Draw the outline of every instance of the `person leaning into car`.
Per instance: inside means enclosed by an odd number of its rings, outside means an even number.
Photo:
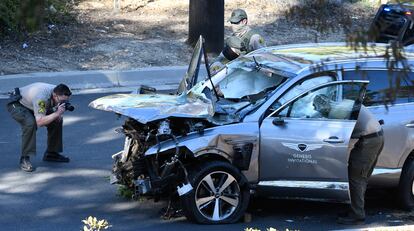
[[[23,171],[31,172],[35,170],[30,161],[30,157],[36,155],[36,132],[38,127],[47,126],[47,148],[43,157],[43,161],[62,162],[69,162],[69,158],[60,154],[62,151],[62,126],[63,122],[62,117],[66,109],[65,104],[72,94],[68,86],[61,84],[57,86],[45,83],[34,83],[20,88],[16,88],[14,93],[12,94],[8,103],[7,108],[13,119],[20,124],[22,132],[22,137],[20,167]]]
[[[365,213],[364,209],[365,201],[365,194],[369,177],[370,177],[377,162],[379,154],[381,153],[384,143],[383,132],[380,124],[375,117],[365,106],[361,105],[360,111],[356,123],[355,127],[351,136],[352,139],[358,139],[351,151],[348,163],[348,169],[349,187],[351,203],[351,207],[350,211],[339,215],[336,221],[341,224],[362,224],[365,220]],[[328,115],[331,110],[330,101],[328,97],[324,95],[316,95],[313,102],[316,111],[319,111],[324,117],[328,117]]]
[[[210,70],[213,75],[223,68],[226,63],[236,58],[240,55],[243,55],[255,50],[266,46],[263,37],[254,30],[248,26],[248,20],[246,11],[242,9],[237,9],[232,12],[231,16],[228,21],[231,23],[231,27],[233,32],[225,41],[225,46],[222,52],[214,60],[210,66]]]
[[[362,104],[354,130],[351,136],[351,138],[359,139],[358,140],[351,151],[348,164],[348,173],[351,202],[351,211],[348,213],[338,217],[337,222],[343,224],[354,224],[363,223],[365,220],[365,213],[364,209],[365,201],[365,193],[367,186],[369,176],[370,177],[377,162],[379,154],[381,153],[384,143],[383,132],[380,124],[373,114],[364,106]]]

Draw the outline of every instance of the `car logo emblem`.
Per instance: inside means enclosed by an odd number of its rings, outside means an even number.
[[[282,142],[282,145],[289,148],[297,151],[302,152],[310,151],[322,148],[325,144],[314,144],[296,143],[288,143]]]
[[[306,144],[298,144],[297,146],[300,151],[303,152],[306,150],[307,146]]]

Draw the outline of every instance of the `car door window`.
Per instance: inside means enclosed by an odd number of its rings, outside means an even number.
[[[335,77],[328,75],[323,75],[321,76],[313,77],[309,77],[305,79],[302,81],[300,81],[295,84],[274,103],[273,103],[269,109],[266,114],[266,116],[268,115],[277,109],[282,105],[288,101],[295,97],[301,93],[321,84],[330,82],[335,80]]]
[[[387,104],[398,104],[403,103],[414,102],[414,74],[411,72],[405,73],[401,71],[397,71],[390,73],[386,70],[360,70],[358,71],[348,71],[344,72],[343,76],[344,80],[369,80],[370,83],[367,88],[367,92],[363,104],[367,106],[373,106]]]
[[[408,102],[414,102],[414,73],[409,71],[408,75],[402,74],[401,73],[399,78],[398,75],[396,79],[396,97],[397,102],[405,103]],[[399,87],[397,87],[397,86],[401,86]]]
[[[352,83],[346,83],[348,84],[332,85],[326,86],[309,92],[296,99],[287,105],[285,105],[283,110],[278,113],[274,113],[272,117],[300,118],[323,119],[355,120],[356,116],[355,112],[359,108],[355,106],[355,102],[360,98],[360,86]],[[341,92],[346,92],[346,94],[338,94]]]

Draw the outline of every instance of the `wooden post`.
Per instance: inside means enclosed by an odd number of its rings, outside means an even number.
[[[205,39],[205,43],[207,52],[211,52],[218,53],[223,49],[224,43],[224,0],[190,0],[189,9],[189,31],[188,42],[194,46],[201,34]]]

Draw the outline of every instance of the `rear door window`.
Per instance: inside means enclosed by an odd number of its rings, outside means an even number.
[[[345,71],[343,74],[343,80],[369,80],[370,82],[368,85],[366,95],[363,104],[366,106],[372,106],[388,104],[399,104],[411,102],[414,102],[414,74],[411,72],[406,73],[401,71],[398,71],[390,73],[386,70],[360,70],[356,71]]]

